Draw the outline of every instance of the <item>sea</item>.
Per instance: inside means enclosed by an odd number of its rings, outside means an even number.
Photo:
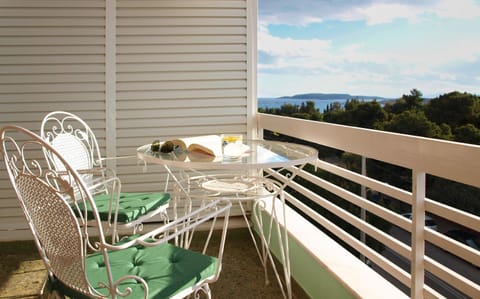
[[[301,106],[302,102],[312,101],[315,103],[315,107],[321,112],[324,112],[328,105],[332,103],[337,102],[343,105],[348,100],[346,99],[307,99],[285,98],[258,98],[258,108],[280,108],[284,104],[289,104]],[[364,100],[367,101],[369,100]]]

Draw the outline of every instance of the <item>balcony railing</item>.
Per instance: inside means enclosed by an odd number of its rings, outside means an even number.
[[[317,160],[317,168],[379,193],[404,205],[410,206],[412,214],[411,220],[390,209],[382,204],[365,198],[364,194],[357,194],[306,171],[302,170],[297,174],[303,181],[320,188],[358,208],[362,213],[354,214],[335,204],[326,196],[322,196],[308,188],[305,184],[291,183],[287,199],[289,204],[328,234],[336,237],[338,241],[353,249],[354,253],[397,287],[412,298],[437,298],[441,297],[460,298],[480,298],[480,252],[445,235],[443,229],[435,230],[425,227],[425,219],[427,214],[453,227],[458,227],[478,233],[480,226],[480,217],[426,197],[426,176],[430,175],[468,185],[476,188],[480,187],[480,147],[471,145],[331,124],[263,114],[258,114],[257,119],[258,128],[297,138],[312,143],[336,149],[370,159],[395,165],[411,170],[411,190],[405,190],[400,188],[323,160]],[[352,225],[362,233],[358,237],[343,229],[313,208],[312,205]],[[385,231],[373,225],[365,218],[366,212],[387,221],[392,229]],[[377,252],[363,242],[365,235],[382,244],[384,250]],[[336,266],[326,265],[331,271]],[[358,292],[350,285],[352,293]],[[316,236],[305,236],[305,240]],[[313,253],[314,248],[306,248]],[[295,236],[301,240],[303,236]],[[387,293],[384,298],[390,298]]]

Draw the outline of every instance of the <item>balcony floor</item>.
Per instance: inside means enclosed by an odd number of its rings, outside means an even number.
[[[246,229],[230,229],[228,233],[223,262],[223,268],[219,281],[211,285],[213,298],[229,298],[233,299],[240,298],[245,299],[252,298],[282,298],[282,295],[272,271],[270,271],[270,284],[266,286],[264,282],[264,273],[252,242]],[[43,265],[32,242],[15,242],[1,243],[0,250],[0,298],[37,298],[46,273]],[[302,299],[309,298],[294,282],[293,288],[294,298]]]

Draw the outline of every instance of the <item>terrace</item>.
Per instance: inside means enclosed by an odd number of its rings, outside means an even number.
[[[38,1],[0,1],[0,85],[0,125],[15,123],[37,132],[42,117],[51,110],[67,110],[84,116],[100,138],[106,155],[131,155],[136,147],[158,138],[204,134],[241,133],[250,138],[261,138],[267,129],[302,141],[331,148],[405,168],[411,171],[411,187],[403,189],[367,175],[351,171],[322,156],[314,166],[321,170],[361,186],[364,191],[357,194],[303,170],[298,177],[309,184],[290,183],[287,200],[291,208],[287,210],[292,276],[295,281],[294,298],[480,298],[480,252],[447,236],[445,232],[458,228],[479,232],[480,217],[428,198],[427,176],[431,175],[478,188],[480,184],[480,147],[476,146],[256,113],[255,76],[256,1],[137,1],[134,6],[128,1]],[[225,267],[220,281],[212,286],[213,298],[281,298],[274,282],[268,287],[263,286],[262,270],[255,262],[255,256],[242,231],[231,233],[226,248]],[[0,241],[29,240],[29,234],[2,167],[0,173]],[[135,162],[122,162],[113,165],[127,190],[154,190],[165,181],[165,174],[160,168],[144,174]],[[20,269],[7,273],[10,282],[1,286],[9,298],[34,296],[35,292],[17,293],[11,286],[35,280],[38,286],[43,273],[37,262],[27,262],[36,256],[28,253]],[[412,213],[412,221],[379,201],[367,200],[366,189],[383,195]],[[378,229],[370,220],[374,215],[389,224],[389,230]],[[437,221],[438,231],[424,226],[426,213]],[[383,245],[378,252],[365,244],[373,239]],[[339,198],[356,209],[348,209],[334,202],[332,198]],[[236,264],[246,256],[252,257],[251,264]],[[345,230],[343,223],[351,223],[358,231]],[[233,217],[232,225],[239,227],[243,225]],[[234,294],[229,290],[242,290]]]
[[[260,127],[331,147],[344,150],[377,160],[393,163],[412,169],[413,192],[401,189],[321,160],[317,161],[317,167],[382,193],[412,207],[413,222],[379,204],[303,171],[301,177],[359,207],[395,225],[388,231],[381,231],[359,215],[355,215],[297,183],[292,183],[290,187],[343,220],[353,224],[368,236],[385,244],[384,251],[376,252],[364,244],[361,239],[352,235],[305,204],[290,192],[288,202],[315,223],[320,224],[321,231],[293,209],[288,212],[287,219],[290,236],[292,275],[297,284],[296,298],[301,298],[304,291],[311,299],[327,294],[336,298],[364,297],[369,298],[381,298],[387,294],[391,297],[432,298],[442,297],[455,298],[476,298],[480,293],[478,269],[480,257],[479,252],[447,237],[444,233],[453,227],[462,227],[475,230],[479,227],[479,217],[429,199],[425,197],[425,173],[478,186],[479,169],[475,157],[479,154],[480,148],[475,146],[329,124],[268,115],[258,115],[258,123]],[[244,259],[245,255],[253,247],[245,248],[245,239],[242,235],[233,233],[227,246],[227,256],[232,255],[225,262],[225,278],[218,289],[234,289],[245,279],[229,273],[231,267],[239,266],[243,275],[252,275],[252,289],[248,284],[242,287],[242,292],[254,294],[264,289],[256,271],[262,268],[257,265],[244,265],[233,262]],[[369,266],[344,249],[326,234],[335,236],[369,261]],[[438,220],[438,232],[423,225],[426,212]],[[32,272],[25,276],[28,280],[37,276]],[[37,271],[38,263],[27,265]],[[257,258],[252,251],[248,256]],[[274,283],[269,286],[276,290]],[[402,295],[399,289],[407,293]]]

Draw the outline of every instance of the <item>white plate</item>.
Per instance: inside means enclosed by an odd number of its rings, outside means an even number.
[[[255,185],[242,182],[239,182],[235,180],[211,180],[207,181],[202,184],[202,188],[206,190],[225,193],[240,193],[249,191],[249,190]]]

